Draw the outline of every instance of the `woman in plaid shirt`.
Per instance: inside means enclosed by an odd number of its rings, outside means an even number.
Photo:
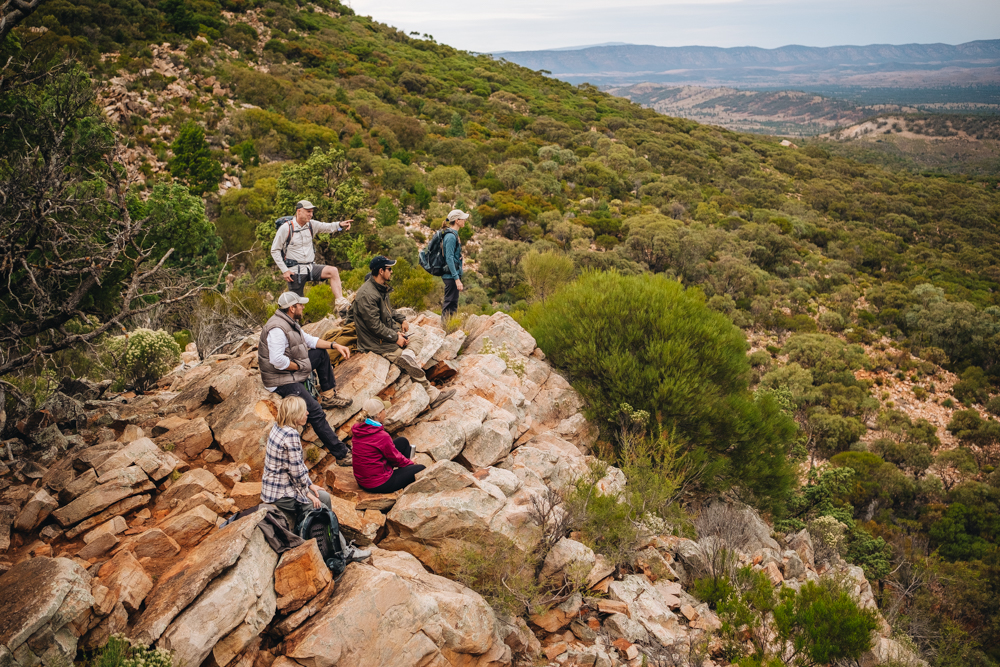
[[[305,425],[307,418],[306,402],[298,396],[291,395],[282,399],[278,407],[276,424],[271,429],[266,446],[261,496],[262,502],[274,504],[293,520],[293,530],[299,518],[311,508],[319,509],[322,504],[331,508],[331,496],[319,486],[313,484],[303,458],[302,442],[297,428]]]

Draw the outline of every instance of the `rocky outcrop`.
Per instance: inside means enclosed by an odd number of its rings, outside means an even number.
[[[125,399],[82,384],[80,401],[73,385],[21,421],[35,429],[20,447],[35,458],[0,466],[0,571],[0,651],[0,667],[65,667],[81,649],[94,650],[115,633],[173,652],[176,665],[227,667],[331,667],[370,666],[500,667],[543,660],[566,666],[631,667],[697,651],[721,624],[717,616],[684,589],[704,570],[714,535],[695,541],[670,535],[652,536],[627,563],[613,562],[558,526],[565,513],[557,498],[590,470],[597,429],[583,418],[581,399],[565,379],[552,369],[530,335],[506,314],[469,317],[464,329],[447,335],[432,312],[409,316],[427,342],[419,360],[438,387],[456,389],[453,398],[431,411],[429,392],[376,354],[356,354],[336,368],[339,391],[353,403],[326,416],[345,439],[367,397],[389,400],[386,427],[410,439],[425,469],[409,487],[391,494],[368,494],[319,447],[311,427],[302,432],[313,481],[327,487],[344,535],[374,553],[369,561],[349,564],[341,579],[334,581],[313,540],[279,554],[269,545],[261,524],[266,508],[222,526],[236,512],[259,504],[265,440],[275,413],[275,399],[261,386],[252,336],[227,353],[199,360],[192,350],[155,392]],[[467,546],[486,544],[516,559],[546,549],[531,581],[551,595],[550,607],[519,616],[498,616],[478,593],[448,578],[453,557]],[[743,529],[739,561],[764,572],[774,587],[795,587],[818,577],[811,538],[806,530],[779,541],[756,513],[745,508],[734,510]],[[859,568],[823,563],[844,577],[863,606],[874,607],[872,590]],[[622,471],[609,466],[594,492],[614,497],[628,483]],[[897,654],[897,645],[879,640],[866,664]],[[326,319],[309,327],[316,334],[334,324]]]

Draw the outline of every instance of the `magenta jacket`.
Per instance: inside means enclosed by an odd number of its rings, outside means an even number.
[[[369,489],[377,487],[389,480],[395,468],[413,465],[412,461],[401,454],[396,448],[390,436],[382,426],[377,427],[365,422],[357,422],[352,427],[353,473],[360,487]]]

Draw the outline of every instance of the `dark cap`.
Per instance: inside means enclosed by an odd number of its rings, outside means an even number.
[[[394,266],[396,261],[380,255],[375,257],[370,261],[369,266],[370,270],[373,275],[377,275],[380,270],[386,268]]]

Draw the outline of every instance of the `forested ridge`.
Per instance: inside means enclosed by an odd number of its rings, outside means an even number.
[[[621,419],[621,404],[645,411],[645,428],[686,448],[701,490],[733,494],[767,511],[779,532],[796,531],[828,516],[840,525],[844,558],[865,568],[886,619],[934,665],[993,665],[1000,661],[1000,299],[1000,192],[995,181],[921,175],[852,161],[816,144],[783,148],[774,137],[737,133],[659,114],[586,85],[572,86],[491,56],[470,54],[387,26],[336,3],[47,0],[0,44],[6,64],[0,101],[0,172],[6,192],[29,193],[0,201],[5,254],[26,259],[1,266],[9,294],[0,298],[9,438],[16,414],[43,400],[64,375],[112,378],[124,390],[155,382],[156,377],[124,377],[110,337],[135,328],[166,329],[180,346],[195,339],[204,354],[261,324],[282,287],[267,253],[277,216],[289,214],[296,199],[311,198],[321,220],[355,218],[351,233],[322,240],[321,259],[340,267],[348,288],[358,288],[374,253],[401,258],[394,295],[397,305],[440,308],[443,287],[416,267],[417,251],[453,206],[472,211],[472,224],[462,231],[468,270],[461,313],[508,312],[533,332],[541,347],[590,401],[590,413],[608,434]],[[63,226],[111,254],[98,280],[91,250],[79,261],[58,248]],[[592,351],[642,360],[642,377],[595,370]],[[678,359],[690,363],[669,341],[682,339],[702,355],[689,368],[718,368],[664,385]],[[61,181],[26,190],[24,164],[61,168]],[[310,319],[329,314],[329,286],[311,287]],[[35,205],[55,190],[66,206],[42,212]],[[653,302],[678,319],[667,322],[644,306]],[[584,322],[566,315],[594,305]],[[32,237],[23,221],[46,221]],[[592,348],[570,349],[565,341],[585,341]],[[943,425],[920,415],[945,414]],[[229,289],[215,286],[229,272]]]

